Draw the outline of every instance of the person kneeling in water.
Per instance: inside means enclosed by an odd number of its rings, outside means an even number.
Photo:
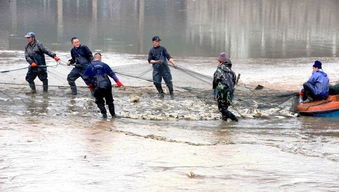
[[[116,117],[114,105],[113,101],[114,101],[112,93],[112,87],[110,79],[107,77],[109,76],[114,79],[118,87],[122,87],[123,85],[109,66],[105,63],[101,62],[101,53],[95,53],[93,62],[88,66],[84,74],[84,79],[89,88],[92,92],[94,97],[95,97],[95,101],[101,113],[103,118],[107,118],[107,112],[105,106],[105,101],[110,113],[112,117]]]
[[[313,70],[312,75],[309,80],[305,83],[303,84],[303,88],[301,91],[302,98],[303,102],[308,102],[326,99],[329,95],[329,79],[327,75],[322,69],[322,63],[319,61],[315,61],[313,66]]]
[[[227,58],[225,53],[223,51],[219,56],[217,63],[218,66],[216,71],[214,74],[213,84],[213,88],[218,104],[218,108],[222,115],[222,118],[225,122],[229,118],[234,121],[238,121],[237,117],[232,113],[228,111],[228,107],[231,105],[233,97],[234,89],[234,87],[236,83],[236,77],[235,73],[231,70],[232,65],[231,61]]]

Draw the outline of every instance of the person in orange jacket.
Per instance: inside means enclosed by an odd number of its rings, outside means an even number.
[[[36,93],[36,89],[34,81],[37,76],[43,83],[43,91],[46,92],[48,91],[48,81],[47,68],[44,54],[46,54],[51,57],[55,59],[54,60],[58,62],[61,59],[57,57],[55,53],[51,52],[50,50],[43,46],[43,44],[38,41],[34,32],[30,32],[25,35],[25,39],[26,38],[28,43],[25,48],[25,58],[29,65],[28,71],[26,77],[26,81],[28,82],[31,89],[31,93]]]

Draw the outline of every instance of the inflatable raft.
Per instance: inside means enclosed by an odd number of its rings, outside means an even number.
[[[305,103],[299,103],[297,107],[297,111],[302,115],[308,116],[323,117],[338,117],[339,119],[339,95],[330,95],[326,100],[316,101]]]

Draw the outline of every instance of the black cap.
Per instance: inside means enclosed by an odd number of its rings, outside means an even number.
[[[314,63],[313,67],[320,69],[322,69],[322,63],[320,61],[316,60]]]
[[[154,36],[152,39],[152,41],[161,41],[160,37],[158,36]]]

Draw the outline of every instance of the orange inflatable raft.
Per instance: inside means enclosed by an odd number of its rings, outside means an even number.
[[[323,117],[339,117],[339,95],[331,95],[325,100],[316,101],[305,103],[299,103],[297,107],[297,111],[302,115],[310,116]]]

